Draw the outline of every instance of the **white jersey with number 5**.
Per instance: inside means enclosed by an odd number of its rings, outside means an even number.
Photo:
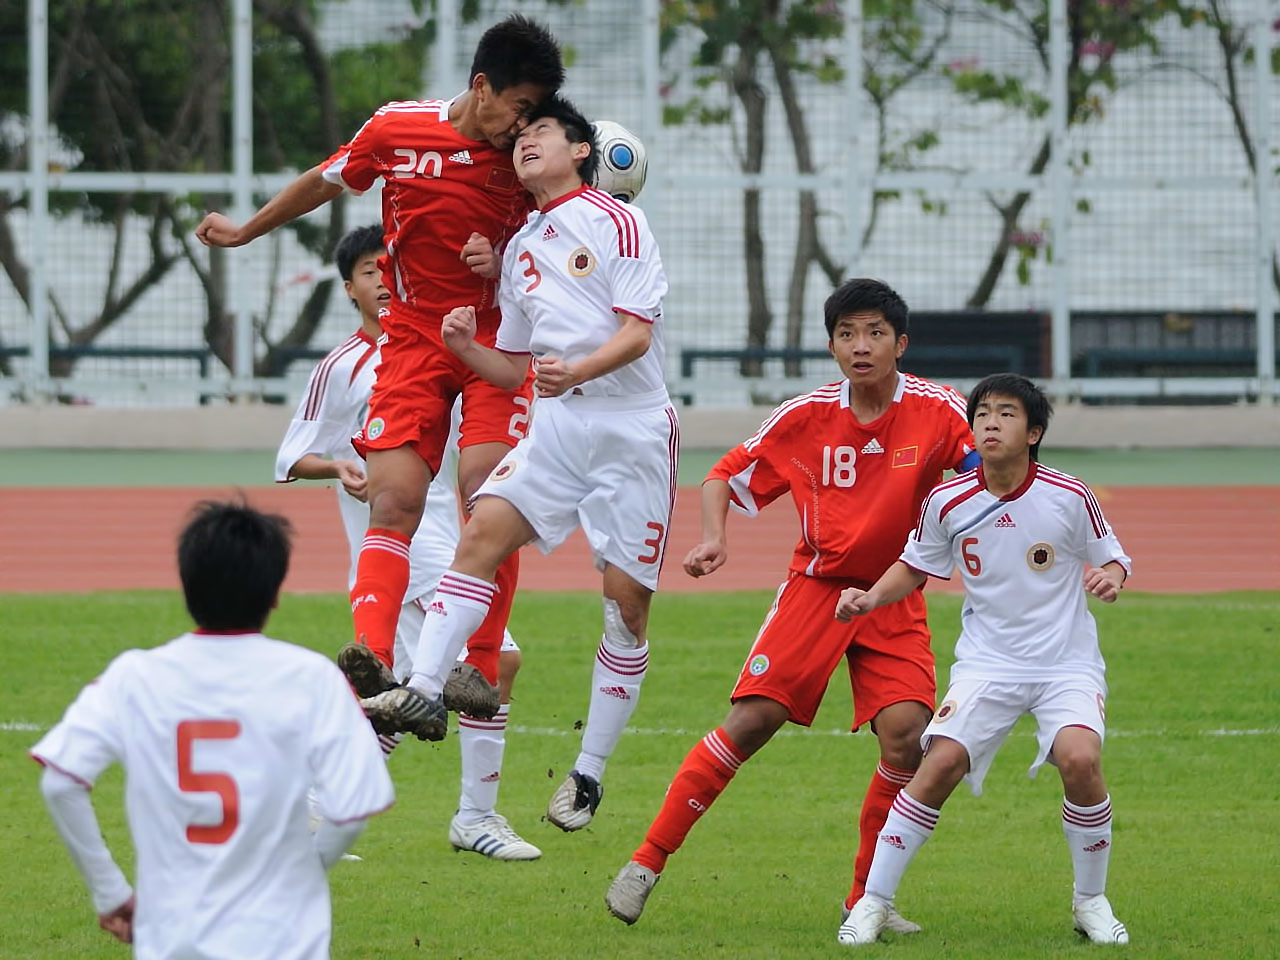
[[[382,752],[344,677],[333,663],[317,653],[256,634],[218,635],[191,633],[151,650],[126,651],[80,694],[61,720],[31,751],[33,757],[88,786],[112,763],[121,763],[126,773],[125,805],[136,854],[135,956],[140,959],[181,957],[234,957],[240,960],[320,960],[329,956],[331,916],[327,879],[308,827],[307,790],[315,785],[324,817],[337,823],[363,819],[388,807],[395,799]]]
[[[1044,682],[1086,675],[1105,689],[1105,665],[1098,646],[1096,623],[1088,609],[1083,583],[1084,569],[1116,561],[1129,573],[1132,564],[1106,520],[1096,498],[1083,481],[1032,462],[1023,486],[1002,498],[988,491],[981,467],[936,486],[924,502],[919,523],[909,537],[901,561],[930,576],[948,579],[955,568],[960,569],[967,594],[951,680],[978,679],[1020,682]]]
[[[656,407],[665,405],[663,299],[668,287],[656,242],[641,210],[585,185],[534,211],[504,251],[500,299],[502,318],[495,345],[501,351],[562,358],[571,363],[587,356],[616,334],[620,325],[614,310],[653,324],[651,345],[645,354],[615,371],[582,384],[574,392],[588,396],[624,396],[661,395]]]

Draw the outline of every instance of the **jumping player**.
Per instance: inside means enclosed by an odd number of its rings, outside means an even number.
[[[134,947],[137,957],[220,956],[256,960],[308,960],[329,955],[331,915],[326,871],[355,840],[369,817],[391,805],[394,794],[379,747],[342,674],[327,658],[261,634],[285,576],[290,552],[288,522],[238,504],[203,503],[178,538],[178,563],[186,604],[197,629],[155,649],[126,651],[82,691],[61,720],[30,752],[45,767],[40,784],[55,825],[89,888],[101,928]],[[88,791],[103,770],[117,761],[126,771],[125,805],[136,856],[136,896],[102,839]],[[314,838],[308,830],[306,791],[315,786],[324,818]]]
[[[970,397],[968,413],[983,464],[932,490],[900,557],[869,590],[845,589],[834,612],[839,621],[859,618],[918,589],[929,575],[946,579],[959,567],[966,589],[965,612],[948,690],[922,738],[925,759],[895,801],[877,844],[865,892],[839,929],[840,944],[874,943],[884,926],[899,883],[912,858],[933,833],[943,804],[963,778],[978,796],[994,756],[1020,716],[1029,712],[1037,721],[1038,752],[1030,769],[1032,777],[1046,760],[1056,765],[1065,788],[1061,822],[1073,865],[1073,916],[1076,929],[1095,943],[1128,944],[1128,931],[1115,917],[1105,892],[1112,838],[1111,802],[1101,770],[1106,686],[1095,621],[1086,604],[1087,595],[1115,602],[1132,566],[1088,487],[1080,480],[1038,464],[1038,450],[1052,410],[1046,396],[1030,380],[1010,373],[982,379]]]
[[[337,497],[352,556],[348,588],[354,587],[357,561],[367,525],[366,483],[363,469],[349,439],[363,424],[379,358],[377,343],[382,334],[379,317],[389,297],[376,262],[384,253],[380,226],[353,229],[339,243],[334,257],[346,291],[361,315],[361,327],[317,365],[277,454],[276,480],[283,483],[297,478],[338,480]],[[520,837],[496,810],[509,713],[510,689],[520,665],[520,650],[508,632],[502,638],[499,665],[500,707],[492,718],[460,717],[461,789],[458,811],[450,825],[449,838],[455,848],[477,852],[496,859],[534,860],[541,851]],[[426,608],[458,542],[459,506],[455,484],[459,412],[456,407],[441,470],[430,485],[421,523],[410,544],[410,579],[397,624],[393,680],[408,676]],[[389,756],[400,737],[380,735],[383,752]],[[380,687],[356,691],[367,697],[381,691]]]
[[[647,618],[666,544],[678,451],[678,423],[663,382],[663,298],[668,288],[658,249],[642,212],[588,186],[597,157],[590,126],[569,102],[553,97],[537,109],[514,147],[516,170],[538,205],[505,250],[501,288],[503,318],[494,349],[474,339],[476,312],[470,305],[451,311],[444,320],[445,343],[477,374],[504,387],[519,382],[533,357],[538,398],[531,429],[477,492],[472,515],[427,617],[410,683],[365,703],[371,718],[420,734],[438,713],[425,707],[441,696],[445,670],[487,613],[495,588],[493,574],[502,560],[530,541],[549,553],[581,525],[603,575],[604,632],[595,659],[590,707],[579,759],[551,798],[547,819],[568,832],[589,824],[601,800],[604,766],[634,710],[648,664]]]
[[[704,737],[684,759],[643,842],[616,877],[605,898],[609,911],[624,922],[635,923],[668,860],[743,764],[787,721],[809,726],[840,659],[847,660],[854,700],[853,729],[870,721],[882,755],[866,795],[860,819],[861,842],[855,866],[853,900],[859,896],[876,837],[898,790],[920,762],[919,738],[932,711],[936,691],[924,600],[919,590],[850,628],[829,615],[843,587],[870,584],[896,555],[926,495],[947,468],[961,468],[973,454],[963,399],[951,389],[898,371],[897,361],[907,347],[908,309],[897,293],[878,280],[856,279],[845,282],[826,301],[823,314],[831,352],[846,378],[781,404],[754,435],[722,457],[702,486],[702,540],[683,560],[686,573],[698,578],[717,571],[729,559],[724,525],[730,504],[751,516],[789,491],[802,523],[789,571],[744,663],[724,724]],[[905,933],[920,929],[894,913],[892,922]]]
[[[527,421],[530,390],[525,380],[501,390],[477,377],[442,345],[439,318],[459,303],[476,304],[479,339],[491,345],[499,320],[495,279],[500,264],[494,253],[523,221],[531,200],[512,170],[511,147],[535,105],[559,87],[564,76],[559,46],[543,27],[517,14],[488,29],[477,46],[467,90],[450,101],[398,101],[384,105],[329,159],[303,174],[239,228],[222,214],[210,213],[195,231],[204,244],[236,247],[320,206],[346,189],[359,194],[383,179],[383,230],[387,254],[381,265],[390,296],[381,325],[387,337],[366,423],[354,446],[367,460],[370,515],[352,594],[355,635],[388,667],[392,665],[395,629],[409,579],[409,543],[421,519],[427,487],[439,469],[447,441],[450,409],[459,393],[465,397],[459,471],[459,488],[468,498],[520,436]],[[499,572],[497,598],[491,609],[496,628],[480,632],[469,650],[471,668],[449,692],[458,694],[449,705],[477,716],[492,716],[498,708],[497,641],[508,617],[519,561],[513,554]]]

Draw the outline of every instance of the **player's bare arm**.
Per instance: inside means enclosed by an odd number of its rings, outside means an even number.
[[[301,175],[269,201],[243,225],[239,226],[223,214],[214,212],[206,215],[194,233],[205,246],[236,247],[244,245],[283,224],[316,209],[342,192],[342,187],[324,179],[320,166],[315,166]]]
[[[612,337],[588,356],[571,364],[560,358],[541,357],[535,365],[535,390],[539,396],[558,396],[580,384],[615,371],[645,354],[652,343],[652,324],[633,315],[614,311],[623,325]]]
[[[869,590],[863,591],[857,588],[847,588],[843,590],[836,606],[835,618],[843,622],[848,622],[855,616],[863,615],[875,609],[901,600],[924,583],[927,578],[925,574],[914,569],[901,561],[897,561],[885,572]]]
[[[482,378],[504,389],[515,390],[523,384],[528,371],[530,354],[525,353],[508,353],[487,347],[475,341],[476,315],[474,306],[456,307],[442,319],[442,338],[446,346]]]
[[[1093,567],[1086,569],[1084,576],[1084,584],[1086,591],[1100,600],[1109,603],[1114,602],[1117,598],[1127,575],[1123,565],[1115,561],[1111,561],[1099,568]]]
[[[289,469],[289,476],[296,479],[319,480],[336,480],[340,482],[347,493],[361,502],[367,502],[367,479],[361,467],[353,461],[346,459],[329,460],[316,454],[305,454]]]
[[[501,274],[502,259],[495,251],[489,239],[474,231],[460,252],[460,259],[475,274],[490,279],[496,279]]]
[[[727,547],[725,525],[730,499],[730,487],[726,481],[718,479],[707,479],[701,489],[702,540],[689,551],[684,559],[683,566],[687,574],[695,578],[707,575],[720,568],[727,560]]]

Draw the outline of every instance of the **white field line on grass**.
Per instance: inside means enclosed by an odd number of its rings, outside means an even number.
[[[1238,729],[1222,728],[1199,730],[1193,732],[1163,729],[1143,730],[1109,729],[1106,736],[1126,738],[1135,737],[1151,738],[1165,736],[1233,737],[1280,736],[1280,727]],[[656,728],[628,727],[625,732],[629,735],[694,737],[705,735],[707,731],[681,728]],[[579,737],[582,731],[552,727],[535,727],[517,724],[508,727],[509,732],[535,736]],[[774,736],[851,736],[850,731],[841,729],[809,730],[788,727],[780,730]],[[21,721],[0,722],[0,732],[44,732],[47,728],[37,724]],[[1028,731],[1022,736],[1033,737],[1035,731]]]

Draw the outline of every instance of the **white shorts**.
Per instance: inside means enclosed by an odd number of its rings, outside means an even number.
[[[679,430],[675,412],[661,392],[634,399],[569,396],[535,402],[528,435],[506,456],[477,491],[476,497],[490,495],[505,499],[519,511],[537,533],[534,542],[543,553],[550,553],[581,525],[599,570],[608,562],[651,590],[655,591],[668,537],[668,528],[674,502]]]
[[[413,657],[416,652],[421,631],[425,618],[425,607],[433,595],[429,594],[404,603],[397,624],[393,656],[393,671],[398,681],[403,681],[412,673]],[[499,653],[521,652],[508,630],[505,631]],[[459,662],[465,659],[468,651],[465,645],[458,658]]]
[[[1046,760],[1052,763],[1051,748],[1058,732],[1067,726],[1081,726],[1093,730],[1105,740],[1105,691],[1089,679],[1080,678],[1047,682],[1022,683],[975,680],[960,680],[951,684],[921,737],[922,748],[927,752],[933,736],[947,737],[964,746],[969,755],[970,769],[965,778],[976,797],[981,795],[983,781],[997,752],[1020,717],[1029,712],[1037,721],[1038,753],[1027,774],[1033,778]]]

